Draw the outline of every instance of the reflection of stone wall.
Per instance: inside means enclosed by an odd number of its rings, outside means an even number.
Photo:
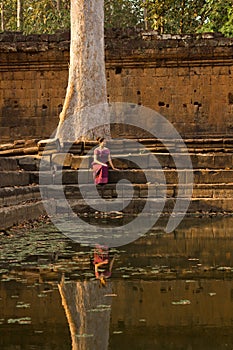
[[[206,279],[194,280],[175,280],[153,281],[118,279],[112,279],[111,288],[100,289],[95,281],[81,282],[76,281],[68,282],[63,290],[66,300],[60,297],[57,289],[47,283],[26,284],[23,278],[22,283],[10,281],[0,284],[1,337],[0,341],[1,349],[29,349],[33,348],[54,350],[95,349],[102,350],[107,348],[107,340],[109,340],[109,349],[187,349],[211,349],[218,350],[222,348],[222,344],[232,345],[232,302],[233,298],[232,281],[228,280],[210,280]],[[8,319],[15,319],[22,317],[30,317],[32,323],[21,325],[8,323]],[[70,320],[74,322],[74,336],[78,345],[72,347],[68,326],[71,326]],[[102,338],[106,346],[100,347],[102,343],[97,341]],[[23,303],[31,307],[15,307]],[[113,298],[105,295],[111,291]],[[181,299],[186,300],[186,305],[181,304]],[[72,316],[66,319],[62,304],[66,311],[66,316]],[[80,333],[84,337],[79,337]],[[182,344],[187,344],[186,348]]]
[[[154,109],[169,119],[184,136],[215,134],[231,135],[233,126],[232,121],[233,90],[232,86],[233,40],[222,37],[216,34],[197,36],[158,36],[148,33],[137,33],[129,31],[123,33],[115,31],[106,33],[106,69],[108,96],[109,101],[132,102]],[[25,37],[20,34],[8,33],[2,33],[0,39],[0,139],[5,141],[11,139],[49,136],[57,126],[59,113],[63,103],[67,84],[69,55],[69,33],[50,35],[32,35]],[[117,133],[121,131],[116,129]]]
[[[204,280],[194,281],[177,280],[165,281],[134,281],[117,281],[114,285],[114,291],[118,296],[112,300],[112,326],[115,328],[121,326],[123,329],[123,324],[127,327],[155,327],[156,329],[166,327],[170,327],[174,329],[187,326],[228,327],[232,326],[232,281],[226,281]],[[179,304],[180,300],[187,300],[189,304]]]
[[[187,277],[189,269],[194,275],[203,274],[210,276],[212,270],[214,276],[218,268],[224,267],[230,271],[229,266],[233,266],[233,244],[232,233],[233,217],[218,218],[204,217],[202,218],[185,218],[175,231],[167,234],[163,233],[166,226],[167,220],[160,220],[151,233],[138,239],[124,248],[126,253],[122,255],[121,260],[125,266],[132,266],[136,268],[152,266],[159,266],[162,271],[162,266],[166,266],[168,270],[173,271],[173,277],[177,273],[181,276],[185,272]],[[160,277],[166,278],[166,274],[161,273]]]
[[[212,267],[229,266],[233,266],[233,248],[232,229],[233,217],[217,218],[206,218],[185,218],[179,226],[174,232],[167,234],[162,234],[165,223],[161,222],[155,230],[154,235],[149,235],[141,238],[127,246],[127,255],[125,263],[135,266],[167,266],[172,269],[179,271],[190,268],[194,272],[191,266],[196,266],[199,262],[201,265],[200,270]],[[192,262],[192,258],[197,260]]]
[[[5,283],[0,283],[0,305],[1,331],[0,348],[5,349],[10,347],[20,349],[26,349],[31,348],[33,343],[39,344],[38,348],[45,346],[48,349],[58,349],[65,350],[71,348],[71,343],[68,325],[66,320],[65,313],[62,307],[61,300],[58,290],[54,290],[54,285],[48,284],[38,284],[39,275],[34,274],[34,283],[27,285],[26,280],[22,279],[23,283],[17,282],[12,280]],[[19,325],[17,320],[23,318],[28,318],[29,324]],[[19,327],[25,327],[23,331],[19,331]]]

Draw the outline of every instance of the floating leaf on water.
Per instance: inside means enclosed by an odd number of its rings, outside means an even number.
[[[218,267],[217,270],[220,271],[228,271],[232,269],[232,267],[226,266],[220,266],[222,267]]]
[[[120,251],[119,250],[115,248],[111,248],[111,252],[114,253],[119,253]]]
[[[173,301],[172,304],[175,305],[187,305],[191,304],[190,300],[184,299],[182,299],[178,301]]]
[[[86,311],[88,312],[100,312],[102,310],[98,309],[92,308],[94,309],[90,309]]]
[[[47,297],[47,294],[43,293],[45,294],[38,294],[38,297]]]
[[[81,338],[85,338],[92,337],[95,335],[93,334],[87,334],[83,333],[85,334],[76,334],[76,337]]]
[[[109,308],[103,307],[105,308],[95,308],[87,310],[87,312],[105,312],[110,310],[110,306]]]
[[[31,318],[29,317],[22,317],[24,318],[20,318],[12,319],[12,318],[7,320],[7,323],[10,324],[18,323],[21,324],[30,324],[31,322]]]
[[[78,273],[73,273],[72,276],[75,277],[80,277],[80,274]]]
[[[21,319],[20,321],[19,319],[19,324],[31,324],[31,319],[30,321],[28,320]]]
[[[13,280],[15,279],[9,278],[5,278],[0,281],[4,282],[8,282]]]
[[[30,303],[28,303],[18,302],[16,306],[18,308],[30,308]]]
[[[187,280],[184,282],[189,283],[195,283],[197,281],[193,280]]]
[[[122,331],[113,331],[113,334],[122,334],[124,332]]]
[[[88,277],[92,277],[95,275],[93,273],[85,272],[81,275]]]
[[[98,307],[96,308],[111,308],[111,305],[105,304],[101,304],[96,306]]]

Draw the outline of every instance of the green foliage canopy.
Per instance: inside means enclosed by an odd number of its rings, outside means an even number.
[[[227,36],[233,36],[233,0],[132,0],[105,0],[105,28],[113,27],[118,28],[133,27],[146,28],[156,30],[160,33],[170,33],[174,34],[183,33],[212,32],[221,32]],[[24,33],[52,33],[58,30],[64,30],[69,28],[70,22],[70,0],[21,0],[23,8],[23,20],[22,27]],[[2,5],[1,16],[1,27],[5,30],[17,30],[17,0],[0,0],[0,5]]]

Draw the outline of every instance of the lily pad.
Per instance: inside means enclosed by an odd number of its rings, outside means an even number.
[[[178,301],[173,301],[172,304],[175,305],[187,305],[191,304],[190,300],[184,299],[182,299]]]

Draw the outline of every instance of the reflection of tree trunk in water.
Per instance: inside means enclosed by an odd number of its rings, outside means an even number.
[[[59,285],[59,289],[62,300],[62,304],[64,308],[69,325],[72,341],[72,350],[108,350],[109,326],[110,321],[111,303],[111,298],[104,295],[111,293],[111,283],[108,283],[107,288],[100,288],[98,281],[85,281],[83,282],[69,282],[65,283],[63,282]]]

